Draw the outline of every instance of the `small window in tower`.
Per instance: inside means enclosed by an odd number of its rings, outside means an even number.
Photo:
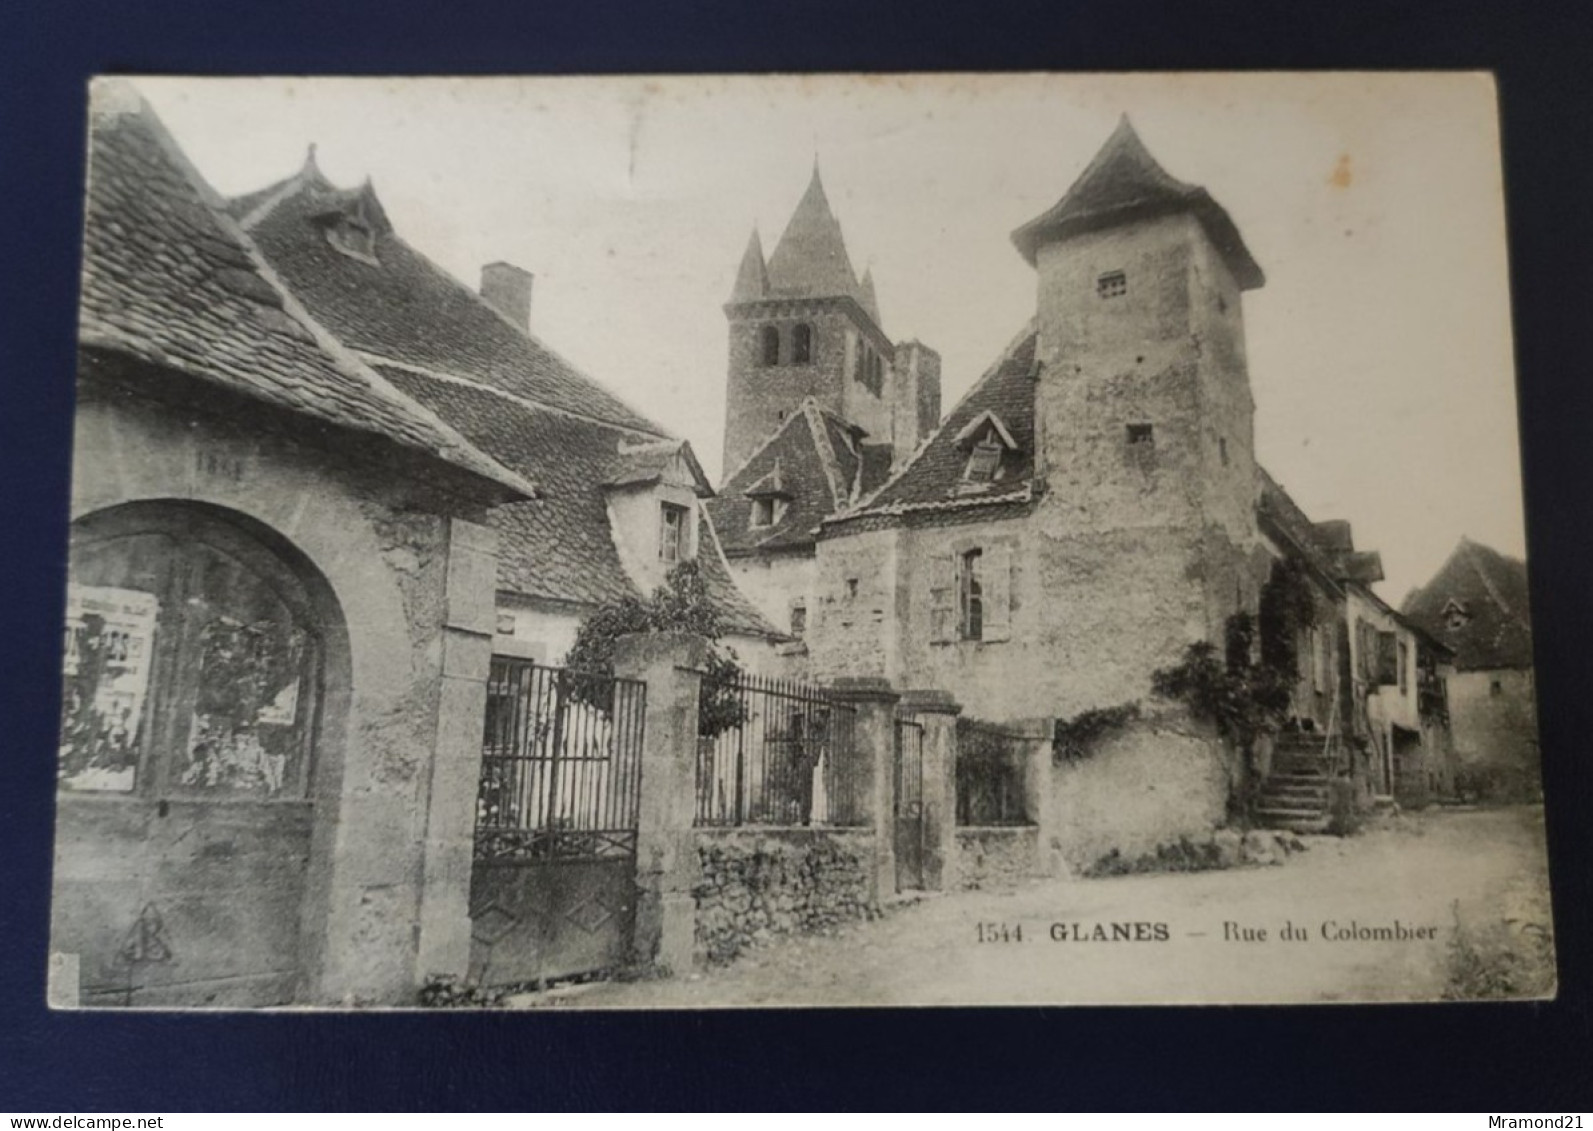
[[[1503,695],[1503,690],[1502,681],[1496,679],[1491,681],[1489,690],[1491,697],[1499,697]]]
[[[756,527],[766,527],[773,526],[776,520],[777,506],[776,500],[772,498],[757,498],[752,501],[752,511],[751,526]]]
[[[780,336],[778,328],[772,325],[763,327],[760,333],[760,365],[767,367],[779,365],[780,345]]]
[[[1127,286],[1125,273],[1121,271],[1102,273],[1097,280],[1097,290],[1098,296],[1104,299],[1120,297],[1126,294]]]
[[[853,577],[846,579],[846,593],[849,600],[857,598],[859,583],[859,578]]]
[[[1226,467],[1230,465],[1230,462],[1227,443],[1225,438],[1219,438],[1218,442],[1220,459],[1222,466]]]
[[[797,639],[802,639],[805,633],[807,614],[805,604],[796,603],[791,606],[790,615],[790,634]]]
[[[1153,425],[1146,423],[1139,423],[1126,425],[1127,442],[1131,448],[1142,450],[1154,448],[1154,434]]]
[[[809,364],[813,360],[812,355],[813,335],[812,326],[805,323],[799,323],[794,327],[792,337],[792,363],[800,365]]]

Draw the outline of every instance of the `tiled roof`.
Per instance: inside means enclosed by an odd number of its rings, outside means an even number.
[[[1038,246],[1058,238],[1139,217],[1178,211],[1193,212],[1223,256],[1241,289],[1260,287],[1265,279],[1230,217],[1205,189],[1176,180],[1155,161],[1125,116],[1098,153],[1057,204],[1013,233],[1012,239],[1031,266],[1035,263]]]
[[[1260,483],[1260,491],[1256,508],[1258,517],[1264,525],[1269,522],[1318,573],[1336,583],[1345,579],[1339,566],[1339,558],[1353,546],[1348,523],[1314,523],[1285,490],[1266,470],[1258,465],[1257,470]]]
[[[454,430],[399,393],[345,351],[287,294],[143,101],[123,84],[102,84],[94,92],[80,321],[81,344],[128,354],[337,427],[376,436],[454,464],[495,483],[500,497],[526,497],[535,492],[531,484],[475,449]]]
[[[526,405],[489,388],[393,366],[382,370],[398,387],[452,422],[473,441],[511,466],[535,469],[541,477],[541,498],[536,502],[499,507],[492,515],[500,540],[498,589],[524,596],[585,604],[602,603],[640,594],[623,567],[614,544],[603,487],[621,470],[651,464],[658,450],[671,457],[683,447],[679,442],[636,449],[630,433],[567,414]],[[699,558],[712,601],[727,629],[756,635],[779,636],[738,591],[716,552],[708,551],[712,535],[705,511]]]
[[[622,441],[603,483],[606,487],[635,486],[657,483],[676,460],[683,461],[695,482],[695,490],[699,497],[710,497],[713,491],[688,442],[681,440],[661,440],[644,442]]]
[[[1429,583],[1406,599],[1403,613],[1456,651],[1455,666],[1463,671],[1530,667],[1533,662],[1529,588],[1525,563],[1465,538]],[[1453,600],[1467,619],[1457,628],[1450,628],[1447,608]]]
[[[1032,323],[1018,336],[941,423],[899,473],[889,479],[851,515],[888,514],[919,510],[951,510],[1003,501],[1024,501],[1032,496],[1035,396],[1034,355],[1037,335]],[[956,437],[974,420],[987,411],[997,415],[1018,445],[1019,451],[1003,455],[1000,479],[975,488],[963,478],[969,458]]]
[[[818,524],[851,502],[862,460],[846,422],[820,409],[810,397],[728,480],[708,505],[726,552],[732,557],[763,551],[795,550],[812,546]],[[770,527],[751,527],[752,502],[747,493],[771,481],[778,464],[781,486],[790,498],[778,522]]]
[[[276,202],[247,216],[250,234],[287,285],[319,319],[348,346],[375,357],[476,381],[546,406],[661,437],[664,431],[532,336],[507,322],[471,290],[388,230],[376,233],[373,264],[339,251],[330,244],[315,219],[349,202],[351,191],[335,189],[311,164],[297,177],[276,187]],[[262,203],[273,193],[253,194]]]

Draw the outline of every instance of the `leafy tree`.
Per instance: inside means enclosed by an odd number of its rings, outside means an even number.
[[[699,736],[712,737],[741,723],[743,711],[735,689],[743,674],[734,651],[721,642],[723,627],[696,560],[687,560],[673,567],[660,587],[649,598],[626,597],[595,609],[582,623],[564,663],[573,670],[612,676],[615,645],[622,635],[641,633],[683,632],[705,637],[711,644],[699,709]],[[596,692],[577,692],[585,696]]]

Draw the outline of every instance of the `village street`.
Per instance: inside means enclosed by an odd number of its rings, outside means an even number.
[[[696,1008],[722,1006],[922,1005],[1364,1001],[1437,998],[1444,989],[1446,948],[1454,930],[1456,902],[1466,923],[1481,925],[1509,917],[1546,922],[1548,910],[1530,893],[1545,890],[1542,810],[1526,807],[1484,811],[1436,811],[1387,817],[1358,837],[1306,837],[1307,849],[1280,866],[1197,873],[1036,882],[1012,891],[974,891],[927,898],[827,936],[787,938],[745,954],[737,962],[682,979],[592,985],[513,999],[511,1004],[533,1008]],[[1097,924],[1166,924],[1166,941],[1053,941],[1053,933],[1090,935]],[[1322,932],[1394,925],[1425,935],[1401,941],[1327,941]],[[1268,932],[1264,941],[1225,940],[1225,923]],[[1302,929],[1302,941],[1282,941],[1278,934],[1287,921]]]

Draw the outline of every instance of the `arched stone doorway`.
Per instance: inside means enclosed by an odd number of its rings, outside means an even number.
[[[257,521],[223,508],[188,502],[129,503],[88,514],[72,526],[60,752],[53,950],[77,955],[82,1005],[263,1005],[290,1002],[299,995],[315,925],[306,922],[307,895],[314,886],[317,799],[335,797],[349,689],[348,641],[339,607],[321,573],[287,540]]]

